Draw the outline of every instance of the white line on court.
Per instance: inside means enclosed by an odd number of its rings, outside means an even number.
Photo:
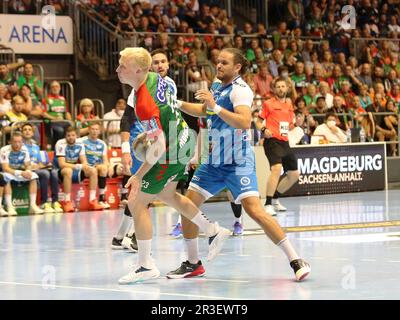
[[[148,294],[153,295],[157,294],[161,295],[170,296],[188,297],[195,298],[210,299],[233,300],[249,300],[247,299],[232,298],[217,296],[212,296],[198,295],[173,293],[163,292],[150,292],[138,290],[130,290],[114,289],[100,288],[86,287],[72,286],[58,285],[54,285],[53,288],[67,289],[84,290],[96,291],[117,292],[131,293],[144,294]],[[43,284],[26,283],[12,282],[6,282],[0,281],[0,284],[9,285],[29,286],[38,287],[43,287]],[[130,285],[129,288],[133,288]]]
[[[376,259],[360,259],[360,261],[367,262],[376,262]]]
[[[400,261],[390,260],[387,262],[394,263],[400,263]]]

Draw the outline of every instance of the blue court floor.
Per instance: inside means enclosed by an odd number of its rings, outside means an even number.
[[[246,231],[245,235],[228,239],[220,255],[211,263],[204,262],[207,274],[204,278],[173,280],[168,280],[164,277],[140,284],[121,286],[116,282],[136,262],[137,254],[111,250],[110,241],[119,224],[121,211],[89,212],[6,218],[0,218],[0,299],[220,299],[400,299],[400,190],[282,199],[282,204],[288,207],[288,212],[276,217],[283,227],[288,228],[288,236],[301,255],[311,264],[312,272],[306,282],[296,283],[286,257],[260,232],[260,228],[245,215],[244,222]],[[162,275],[177,267],[185,257],[182,239],[173,239],[168,235],[177,217],[176,212],[167,207],[152,208],[154,227],[153,254]],[[231,227],[234,219],[228,202],[204,204],[203,210],[207,215],[227,227]],[[207,252],[206,238],[200,238],[201,257],[205,257]],[[318,231],[306,231],[320,225],[333,226],[330,231],[318,226]],[[299,231],[292,227],[305,227]]]

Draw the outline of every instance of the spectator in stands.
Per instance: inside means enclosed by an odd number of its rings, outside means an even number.
[[[210,70],[209,79],[215,79],[215,78],[217,71],[218,57],[220,53],[220,50],[216,49],[212,49],[210,52],[209,68],[208,69]]]
[[[175,41],[172,47],[172,55],[173,59],[171,61],[170,59],[170,64],[178,68],[180,68],[185,67],[188,62],[188,55],[190,48],[185,45],[185,41],[183,37],[184,36],[179,36],[177,37],[176,37]]]
[[[30,63],[25,63],[23,73],[17,80],[18,87],[21,88],[23,84],[26,84],[30,86],[32,96],[38,100],[42,99],[43,93],[43,86],[41,80],[37,77],[39,76],[34,75],[33,69],[33,65]]]
[[[364,84],[364,85],[361,86],[359,90],[359,94],[358,96],[361,107],[365,110],[368,109],[366,108],[372,104],[372,102],[371,98],[368,92],[368,86]]]
[[[395,114],[393,115],[387,115],[384,120],[387,128],[391,131],[395,131],[398,132],[398,116],[399,110],[394,101],[390,99],[389,99],[386,105],[386,111],[388,112],[392,112]],[[397,143],[393,143],[391,144],[390,145],[390,155],[393,156],[397,156],[398,154]],[[397,135],[391,140],[398,140],[398,136]]]
[[[388,96],[396,105],[400,105],[400,93],[399,86],[398,84],[394,84],[391,88],[390,93],[389,91]]]
[[[327,82],[325,81],[321,81],[319,85],[319,91],[318,95],[324,97],[328,109],[331,109],[333,105],[333,96],[330,92],[329,86]]]
[[[306,103],[306,107],[310,109],[316,107],[317,99],[318,98],[317,91],[317,87],[313,84],[309,84],[307,87],[307,92],[304,96],[304,99]]]
[[[397,76],[396,72],[394,69],[390,69],[388,72],[386,79],[384,81],[385,90],[388,92],[391,91],[392,86],[396,84],[399,85],[400,85],[400,80]]]
[[[171,5],[167,12],[169,13],[163,15],[162,18],[164,26],[165,25],[167,33],[168,32],[177,32],[178,29],[180,25],[180,20],[178,16],[177,17],[178,11],[177,6]]]
[[[351,85],[349,81],[347,80],[345,80],[341,82],[340,86],[340,90],[338,94],[341,95],[344,100],[345,105],[347,109],[351,108],[352,104],[352,100],[355,95],[355,94],[351,89]]]
[[[204,66],[199,65],[197,62],[196,54],[194,52],[190,52],[188,56],[189,57],[189,61],[187,65],[188,82],[187,86],[189,91],[192,92],[196,92],[196,91],[201,89],[208,88],[211,83],[212,79],[208,79],[205,70]]]
[[[340,122],[336,125],[344,131],[347,131],[348,128],[350,128],[350,123],[348,115],[346,113],[346,106],[344,105],[344,101],[342,97],[338,95],[337,95],[335,96],[334,97],[333,106],[331,111],[335,113],[338,117],[338,122]]]
[[[109,164],[107,150],[107,145],[104,141],[99,138],[101,131],[101,127],[99,123],[93,122],[89,124],[89,135],[84,137],[78,140],[84,144],[85,153],[88,165],[96,170],[98,176],[97,181],[98,181],[99,195],[98,203],[105,209],[109,209],[111,207],[107,202],[105,197],[106,185],[106,180],[109,170]]]
[[[11,110],[12,106],[11,105],[10,100],[9,100],[5,98],[7,94],[7,87],[4,83],[0,83],[0,119],[4,117],[7,112]]]
[[[304,8],[303,4],[301,0],[289,0],[287,4],[286,22],[287,20],[288,22],[288,26],[291,30],[293,28],[302,26],[304,21]]]
[[[245,55],[246,49],[244,43],[243,38],[242,36],[237,34],[237,35],[234,36],[233,43],[233,47],[239,50],[241,50]]]
[[[255,38],[252,38],[250,42],[250,46],[247,50],[245,55],[248,61],[251,63],[255,60],[255,51],[259,46],[259,39]]]
[[[313,135],[322,136],[326,139],[327,143],[344,143],[347,141],[347,137],[344,131],[343,131],[338,127],[337,126],[337,122],[338,120],[336,116],[333,112],[328,112],[325,116],[325,123],[318,125],[315,130],[313,134]]]
[[[293,74],[292,74],[290,78],[294,82],[296,90],[299,93],[301,93],[306,85],[306,76],[304,72],[304,63],[299,61],[295,65],[295,70]]]
[[[51,5],[52,6],[54,10],[56,15],[64,15],[66,12],[66,5],[64,0],[47,0],[43,1],[42,7],[47,5]]]
[[[30,0],[10,0],[8,4],[8,13],[13,14],[31,14],[31,15],[35,14],[35,10],[34,1]]]
[[[36,173],[32,172],[31,163],[28,150],[23,144],[22,136],[20,132],[14,132],[11,138],[11,144],[5,146],[0,149],[0,160],[4,178],[9,183],[12,181],[23,182],[29,182],[29,213],[36,214],[42,214],[43,210],[39,208],[36,204],[37,188],[37,184],[36,180],[38,177]],[[16,211],[12,203],[12,194],[11,185],[9,184],[5,187],[5,198],[8,215],[17,215]]]
[[[380,99],[379,104],[383,106],[385,106],[387,102],[386,93],[384,87],[385,86],[381,83],[375,83],[374,86],[373,90],[371,93],[371,98],[374,103],[376,99],[376,95],[379,94]]]
[[[90,121],[96,120],[99,119],[97,115],[95,115],[94,110],[94,104],[92,100],[87,98],[80,100],[79,108],[80,112],[75,119],[80,122],[81,126],[81,128],[79,132],[81,137],[87,135],[89,131],[89,125]]]
[[[6,120],[4,122],[3,126],[3,130],[8,136],[11,132],[12,124],[16,122],[26,122],[28,119],[26,115],[22,112],[23,109],[25,104],[23,99],[22,97],[17,95],[13,97],[11,101],[12,107],[12,109],[5,113]]]
[[[372,87],[373,83],[372,76],[371,65],[368,63],[364,63],[361,67],[361,71],[359,76],[357,77],[359,81],[363,84],[367,85],[368,87]],[[350,66],[351,68],[353,67],[351,66]]]
[[[271,74],[274,78],[278,76],[279,75],[278,68],[282,65],[283,65],[282,59],[283,59],[281,52],[277,49],[275,49],[272,54],[272,58],[269,62],[269,69]]]
[[[43,103],[44,109],[43,118],[51,121],[46,121],[46,132],[48,132],[47,137],[49,137],[50,142],[53,150],[57,141],[61,139],[65,136],[65,130],[70,124],[67,122],[56,122],[58,121],[65,120],[72,121],[72,117],[69,111],[69,107],[66,98],[60,94],[61,92],[61,84],[57,81],[52,81],[50,85],[50,91],[48,95],[44,98]]]
[[[15,78],[10,70],[10,69],[9,65],[5,62],[0,62],[0,83],[6,85],[7,87],[8,92],[5,96],[10,99],[10,98],[16,94],[18,90],[18,86]]]
[[[108,133],[108,137],[107,144],[113,148],[121,148],[120,126],[120,121],[104,121],[104,129]],[[114,109],[104,115],[104,120],[111,120],[121,119],[124,112],[126,108],[126,103],[125,99],[118,99]]]
[[[28,120],[39,120],[42,118],[43,112],[42,106],[39,101],[35,97],[35,95],[32,95],[30,87],[26,84],[23,84],[19,91],[20,96],[24,99],[24,107],[22,112],[27,116]],[[40,144],[40,123],[36,123],[34,127],[35,141]]]
[[[255,89],[255,93],[259,95],[263,98],[266,98],[270,96],[271,92],[271,84],[273,80],[273,78],[270,74],[268,70],[268,65],[264,63],[260,65],[258,75],[257,73],[254,77]]]
[[[63,213],[62,207],[58,200],[59,187],[58,182],[58,174],[57,170],[53,168],[52,164],[48,160],[48,155],[45,156],[46,151],[41,151],[39,147],[32,138],[34,133],[34,126],[30,123],[26,123],[22,125],[22,134],[24,146],[28,149],[31,165],[31,170],[37,174],[38,176],[40,188],[40,201],[41,209],[43,209],[44,213]],[[48,198],[48,187],[51,186],[51,202]]]
[[[151,13],[149,16],[149,26],[154,32],[157,31],[157,27],[158,25],[163,23],[161,6],[159,5],[154,5]]]
[[[373,81],[374,84],[379,83],[384,83],[384,77],[385,79],[384,73],[384,69],[381,67],[377,65],[375,65],[374,69],[374,73],[372,77]]]
[[[375,125],[375,137],[376,141],[391,141],[397,138],[397,131],[391,128],[388,128],[385,122],[385,116],[378,113],[386,112],[386,106],[382,102],[382,97],[380,93],[376,93],[374,99],[374,103],[369,106],[365,111],[373,113],[373,117]]]
[[[191,50],[191,52],[195,53],[197,61],[200,64],[204,64],[208,62],[208,56],[207,58],[208,52],[207,44],[199,37],[195,37],[194,41],[193,42],[193,46]]]
[[[310,61],[311,59],[310,55],[314,50],[314,44],[312,40],[311,39],[307,39],[305,42],[304,48],[302,52],[303,61],[306,62]]]
[[[63,184],[63,188],[65,196],[65,200],[63,204],[63,208],[64,212],[73,212],[75,209],[71,201],[71,195],[72,183],[81,183],[85,177],[89,177],[89,187],[90,191],[89,200],[89,210],[103,210],[103,206],[100,205],[96,199],[96,194],[97,182],[98,182],[96,169],[89,166],[85,154],[85,148],[83,144],[77,140],[76,128],[70,127],[67,128],[65,138],[60,140],[56,143],[55,152],[56,157],[54,163],[59,170],[58,174]]]

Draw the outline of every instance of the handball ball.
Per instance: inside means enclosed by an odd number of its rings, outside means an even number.
[[[146,139],[137,140],[139,139],[137,138],[133,145],[134,145],[133,151],[136,158],[140,161],[144,162],[146,158],[146,153],[148,149],[151,145],[151,142]]]

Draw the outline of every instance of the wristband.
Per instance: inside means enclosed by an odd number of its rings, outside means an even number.
[[[181,109],[183,105],[183,101],[179,100],[175,100],[177,101],[177,105],[179,109]]]
[[[20,170],[16,170],[15,169],[14,174],[16,177],[21,177],[22,171]]]
[[[130,146],[129,142],[122,142],[121,147],[123,155],[125,153],[131,154],[129,153],[131,153]]]
[[[262,127],[260,131],[263,133],[265,132],[266,128],[267,127]]]
[[[83,165],[81,164],[75,164],[75,168],[79,170],[82,169]]]
[[[217,104],[214,106],[213,112],[218,115],[221,111],[222,109],[222,107]]]

